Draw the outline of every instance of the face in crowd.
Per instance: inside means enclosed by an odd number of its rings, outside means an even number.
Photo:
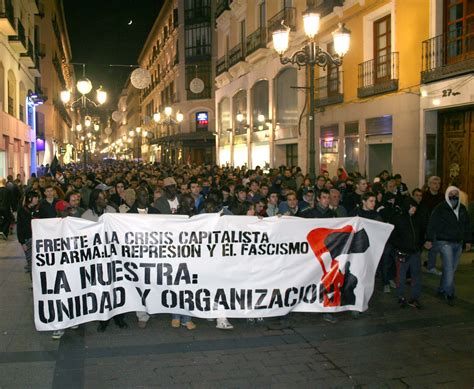
[[[318,198],[319,205],[323,208],[327,208],[329,207],[330,199],[330,195],[329,193],[321,192]]]
[[[71,194],[70,196],[69,203],[70,207],[74,209],[78,208],[81,200],[80,194]]]
[[[296,208],[298,203],[298,201],[296,195],[297,194],[291,193],[287,195],[287,203],[289,208]]]
[[[376,199],[375,196],[371,196],[366,200],[362,200],[362,202],[363,210],[368,211],[373,211],[375,208],[376,203]]]
[[[437,177],[433,177],[435,178],[431,178],[428,184],[429,188],[430,191],[434,194],[438,193],[439,189],[440,191],[441,184],[441,180]]]
[[[341,197],[340,192],[336,189],[331,189],[329,199],[330,197],[330,205],[333,207],[338,207],[340,203],[340,199]]]
[[[359,192],[364,193],[368,190],[367,189],[368,185],[367,180],[363,179],[358,183],[356,184],[356,188]]]
[[[274,206],[278,204],[278,194],[276,193],[272,193],[268,198],[268,203]]]

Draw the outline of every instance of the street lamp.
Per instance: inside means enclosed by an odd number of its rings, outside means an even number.
[[[308,9],[303,16],[304,30],[308,40],[304,47],[298,50],[290,57],[283,56],[289,46],[289,40],[290,28],[284,25],[284,20],[281,24],[281,27],[273,32],[272,35],[274,48],[280,56],[280,61],[282,65],[290,64],[297,65],[299,69],[302,67],[309,67],[309,72],[310,84],[309,88],[310,94],[309,137],[310,146],[309,149],[309,173],[312,180],[315,180],[315,120],[314,111],[315,107],[314,94],[315,85],[314,84],[315,66],[324,68],[330,63],[340,67],[343,57],[348,52],[350,41],[350,31],[341,23],[338,24],[338,28],[332,33],[333,38],[335,54],[334,56],[323,50],[316,44],[315,37],[319,31],[320,15],[312,9]]]
[[[184,114],[179,111],[178,110],[174,118],[173,115],[173,111],[172,107],[168,106],[164,110],[164,115],[159,112],[153,113],[153,119],[156,124],[162,125],[166,125],[167,129],[167,136],[171,135],[171,125],[179,125],[184,119]],[[169,154],[170,163],[171,161],[171,154]]]
[[[107,92],[103,90],[101,85],[96,91],[96,97],[97,103],[93,101],[86,96],[92,91],[93,87],[92,83],[85,75],[85,64],[83,64],[83,73],[82,78],[79,79],[76,84],[76,90],[82,95],[77,99],[70,103],[72,96],[72,92],[69,90],[62,90],[60,93],[60,97],[61,101],[65,104],[70,104],[72,106],[81,101],[83,109],[86,107],[87,102],[91,103],[93,106],[97,107],[105,103],[107,99]]]

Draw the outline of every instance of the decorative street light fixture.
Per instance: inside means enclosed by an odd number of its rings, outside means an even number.
[[[107,92],[103,90],[101,85],[96,91],[96,98],[97,102],[95,102],[86,96],[92,91],[93,87],[91,82],[85,75],[85,64],[82,64],[83,68],[83,76],[77,81],[76,86],[77,91],[82,95],[71,103],[72,93],[70,90],[64,90],[60,92],[60,97],[61,101],[65,104],[69,104],[73,106],[80,102],[82,103],[82,107],[85,108],[88,102],[97,107],[103,104],[107,101]]]
[[[156,124],[162,125],[166,125],[167,129],[167,136],[171,135],[171,125],[179,125],[184,119],[184,115],[178,110],[174,118],[172,115],[173,111],[172,107],[168,106],[164,110],[164,115],[159,112],[154,113],[153,119]],[[168,157],[171,163],[171,154],[170,153]]]
[[[309,67],[310,95],[309,132],[309,173],[312,180],[315,179],[315,116],[314,86],[315,66],[321,67],[325,68],[329,63],[339,66],[342,64],[343,56],[348,52],[350,41],[350,32],[343,24],[339,23],[338,28],[333,33],[334,48],[336,55],[332,55],[320,48],[315,41],[315,37],[319,31],[320,15],[312,9],[308,9],[303,16],[304,30],[308,40],[304,47],[297,51],[290,57],[283,56],[289,46],[289,40],[290,28],[284,25],[284,21],[282,21],[281,28],[275,30],[272,34],[274,48],[280,56],[280,61],[282,65],[290,64],[297,65],[298,69],[305,67]]]

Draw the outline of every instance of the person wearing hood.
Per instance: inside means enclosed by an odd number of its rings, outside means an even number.
[[[434,208],[433,212],[430,217],[427,229],[425,248],[429,250],[435,245],[437,250],[441,253],[442,261],[442,275],[438,292],[444,297],[449,305],[454,305],[455,290],[454,281],[454,276],[459,262],[464,244],[467,252],[471,250],[471,231],[468,213],[466,208],[460,201],[460,189],[454,186],[450,186],[446,189],[445,196],[445,200]]]

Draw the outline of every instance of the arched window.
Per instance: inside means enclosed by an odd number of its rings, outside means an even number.
[[[15,116],[16,118],[16,79],[14,74],[12,70],[9,70],[8,75],[8,112],[11,116]]]
[[[291,87],[297,86],[297,72],[296,68],[288,68],[280,72],[276,79],[276,121],[280,127],[284,129],[297,127],[298,121],[297,90]]]
[[[265,122],[269,117],[269,84],[267,80],[261,80],[254,84],[252,88],[251,94],[252,100],[252,122],[253,130],[256,131],[266,128],[265,126]]]
[[[246,134],[246,125],[248,124],[247,109],[247,90],[241,90],[234,95],[233,100],[233,118],[235,125],[234,124],[235,130],[235,134],[237,135]],[[243,120],[239,122],[236,118],[241,115]]]
[[[230,98],[226,97],[219,102],[218,107],[219,127],[221,136],[226,136],[228,129],[231,128]]]
[[[26,122],[25,118],[26,118],[25,114],[26,96],[26,89],[23,83],[24,82],[20,82],[19,87],[19,106],[18,104],[19,110],[18,109],[19,115],[19,119],[24,122]]]

